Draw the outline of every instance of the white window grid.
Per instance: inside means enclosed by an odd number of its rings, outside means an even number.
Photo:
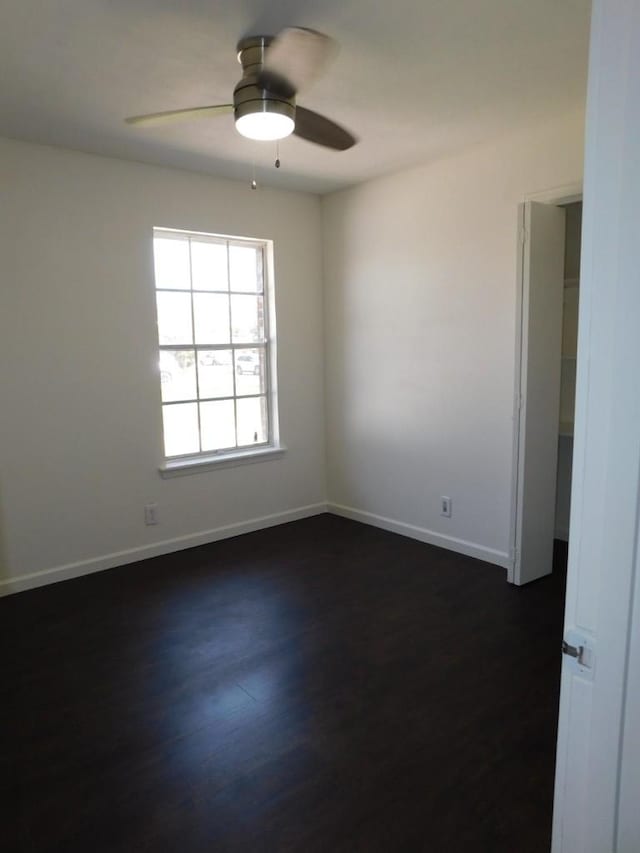
[[[194,352],[197,397],[170,401],[162,401],[162,407],[187,404],[196,404],[200,451],[166,457],[175,460],[215,456],[274,446],[271,402],[271,362],[269,324],[269,300],[266,250],[268,245],[263,241],[197,232],[183,232],[170,229],[154,228],[153,237],[182,240],[189,244],[189,288],[155,288],[156,292],[189,294],[190,298],[192,331],[194,344],[158,344],[159,351],[178,352]],[[230,341],[226,343],[195,343],[195,314],[193,294],[222,294],[229,297],[229,327]],[[212,242],[225,245],[227,252],[227,278],[228,288],[218,290],[193,288],[192,247],[192,242]],[[233,401],[236,444],[227,448],[211,450],[202,450],[202,440],[200,403]],[[200,395],[199,352],[231,351],[232,359],[233,395],[210,397]],[[232,339],[231,295],[263,296],[263,339],[239,342]],[[247,246],[259,251],[261,256],[262,290],[236,290],[231,288],[230,263],[229,251],[231,246]],[[264,398],[267,427],[265,441],[241,445],[237,443],[238,429],[237,400]],[[258,350],[262,353],[260,361],[264,379],[263,392],[255,394],[237,394],[236,357],[234,352],[247,349]]]

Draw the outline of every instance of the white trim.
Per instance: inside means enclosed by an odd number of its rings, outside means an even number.
[[[421,527],[374,514],[363,510],[328,502],[327,511],[340,516],[367,524],[461,554],[488,562],[508,570],[511,561],[508,553],[500,551],[461,539],[432,531]]]
[[[510,550],[513,555],[507,567],[507,581],[513,584],[515,580],[516,554],[518,545],[517,538],[517,521],[519,478],[521,418],[522,410],[522,352],[523,318],[524,264],[526,241],[525,203],[518,206],[517,235],[517,253],[516,324],[514,366],[514,394],[512,418],[513,429],[512,452],[510,532],[509,536]]]
[[[160,476],[165,479],[193,474],[223,468],[232,467],[280,458],[285,454],[287,448],[281,445],[277,447],[264,447],[259,450],[253,450],[241,452],[220,454],[219,456],[202,456],[187,458],[168,459],[159,469]]]
[[[535,201],[560,206],[580,201],[583,199],[583,187],[582,183],[574,183],[540,191],[526,194],[524,201]]]
[[[321,514],[327,511],[326,503],[321,502],[247,520],[196,533],[164,540],[151,544],[111,553],[106,555],[72,563],[0,581],[0,597],[45,585],[86,575],[154,557],[163,555],[293,521]]]
[[[519,499],[519,470],[521,462],[521,449],[520,444],[522,399],[522,384],[523,342],[522,338],[525,248],[528,237],[526,230],[525,215],[526,201],[534,201],[559,206],[583,201],[583,183],[575,183],[526,194],[523,203],[518,205],[517,229],[516,305],[516,328],[514,362],[514,402],[512,440],[512,465],[510,513],[510,547],[514,554],[518,547],[517,539]],[[508,583],[515,583],[515,560],[508,567]],[[568,540],[568,531],[566,536],[555,537]],[[571,280],[579,283],[579,279]]]

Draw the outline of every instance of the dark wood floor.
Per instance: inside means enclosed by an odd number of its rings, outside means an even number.
[[[0,689],[2,744],[0,801],[8,814],[2,821],[3,851],[181,851],[350,851],[398,851],[540,853],[549,849],[564,583],[563,571],[520,590],[507,584],[501,569],[329,514],[6,598],[0,602],[3,677]]]

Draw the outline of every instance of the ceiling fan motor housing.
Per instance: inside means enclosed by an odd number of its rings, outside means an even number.
[[[295,120],[295,96],[288,98],[278,93],[272,92],[262,87],[258,82],[259,77],[264,68],[265,53],[273,38],[264,36],[253,36],[242,40],[237,44],[238,59],[243,69],[243,76],[234,89],[234,114],[236,121],[244,116],[261,112],[273,113],[283,115]]]

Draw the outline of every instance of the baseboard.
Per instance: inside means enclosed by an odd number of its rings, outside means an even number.
[[[434,532],[424,528],[381,516],[362,510],[329,502],[326,507],[328,512],[418,540],[433,545],[488,562],[507,569],[510,565],[509,555],[505,552],[496,550],[461,539]]]
[[[326,503],[317,503],[216,528],[112,553],[88,560],[80,561],[0,581],[0,597],[45,585],[86,575],[154,557],[201,545],[320,514],[327,511]]]

